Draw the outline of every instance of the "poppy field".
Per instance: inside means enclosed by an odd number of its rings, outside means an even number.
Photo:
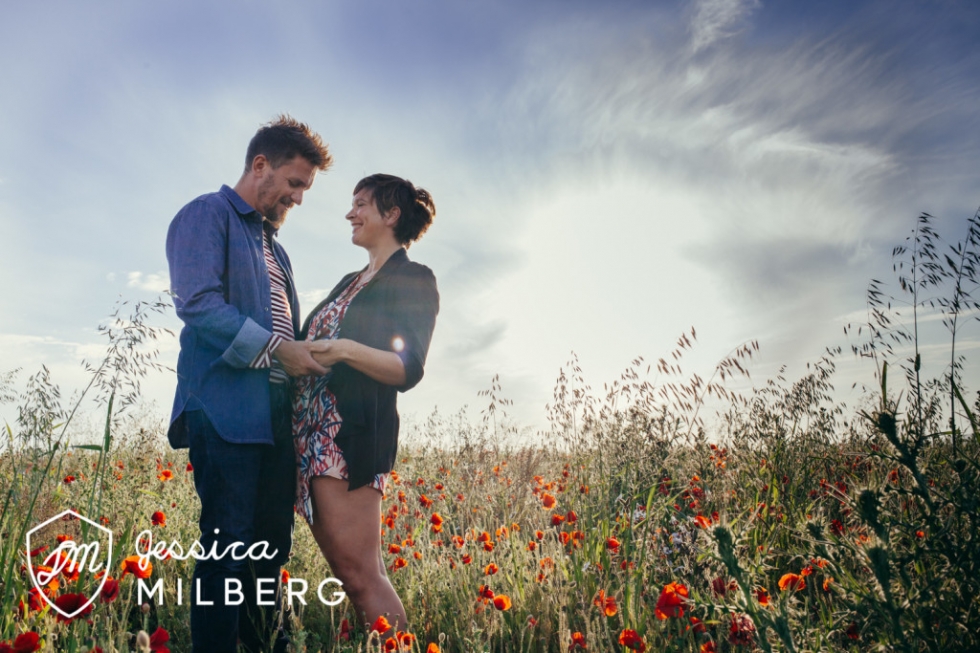
[[[696,341],[693,329],[662,360],[635,360],[619,379],[599,391],[590,389],[573,359],[559,374],[549,412],[550,430],[527,438],[506,417],[507,400],[497,379],[482,396],[481,417],[433,415],[403,430],[399,459],[382,506],[383,558],[410,619],[409,630],[381,639],[388,623],[362,624],[345,600],[332,606],[316,599],[316,586],[331,574],[304,524],[297,521],[292,556],[280,580],[284,588],[310,587],[288,612],[293,651],[541,652],[614,651],[980,651],[980,427],[980,392],[962,386],[967,360],[952,352],[948,369],[926,378],[913,319],[904,323],[892,305],[932,306],[950,322],[950,351],[979,308],[970,293],[975,289],[980,222],[974,217],[957,259],[941,249],[925,215],[896,257],[900,280],[893,295],[875,281],[869,290],[870,323],[851,331],[850,351],[830,349],[798,381],[746,379],[757,344],[743,344],[704,378],[680,373],[679,362]],[[101,402],[100,434],[84,439],[73,431],[75,403],[66,408],[46,369],[29,378],[26,392],[13,396],[11,373],[0,379],[0,397],[18,410],[0,459],[0,651],[189,651],[188,594],[193,563],[171,545],[195,542],[199,506],[186,453],[168,449],[158,417],[140,411],[138,379],[158,363],[148,349],[163,333],[148,325],[159,306],[137,305],[131,314],[105,328],[110,345],[105,361],[93,365],[89,397]],[[102,574],[61,567],[52,546],[28,551],[24,539],[35,524],[70,509],[113,532],[112,554]],[[833,386],[838,361],[853,354],[874,360],[877,374],[861,405],[847,408],[836,401]],[[90,538],[94,526],[69,516],[52,524],[57,541]],[[138,559],[151,541],[165,543],[148,565]],[[51,572],[39,591],[31,579],[43,568]],[[140,596],[139,583],[158,592]]]

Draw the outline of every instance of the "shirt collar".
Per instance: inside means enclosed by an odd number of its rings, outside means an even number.
[[[222,185],[220,192],[232,205],[239,214],[243,216],[247,216],[253,214],[262,219],[258,212],[249,204],[233,189],[226,185]]]

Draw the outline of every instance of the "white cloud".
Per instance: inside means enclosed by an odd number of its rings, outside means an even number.
[[[763,339],[763,354],[780,363],[811,359],[840,332],[839,316],[860,310],[868,277],[889,271],[888,250],[919,210],[976,188],[978,130],[956,116],[977,116],[977,76],[962,75],[976,49],[941,61],[942,37],[922,51],[912,37],[901,42],[859,12],[842,27],[793,24],[784,8],[766,16],[766,34],[731,39],[764,9],[754,0],[700,0],[678,12],[676,3],[542,4],[527,12],[489,11],[479,20],[451,3],[380,17],[375,29],[404,39],[404,15],[452,38],[416,39],[419,45],[395,56],[389,41],[346,42],[346,21],[368,11],[338,6],[312,11],[299,29],[274,10],[238,12],[217,37],[176,52],[170,47],[200,7],[156,5],[101,17],[81,11],[0,47],[29,54],[7,81],[22,102],[2,109],[0,174],[6,181],[0,214],[19,216],[0,245],[11,268],[30,267],[32,275],[5,293],[0,330],[28,334],[35,323],[60,336],[65,315],[88,328],[118,293],[160,292],[168,286],[165,272],[123,271],[165,269],[163,242],[170,218],[187,200],[238,178],[245,144],[258,124],[285,108],[323,132],[338,159],[282,231],[306,312],[345,274],[364,265],[364,252],[351,246],[344,217],[355,180],[379,170],[405,175],[433,191],[439,210],[435,226],[410,254],[436,271],[443,302],[424,382],[402,405],[422,411],[437,404],[449,413],[470,402],[497,372],[524,423],[539,423],[557,371],[574,348],[595,388],[615,376],[638,354],[654,359],[668,351],[681,331],[696,325],[704,354],[685,363],[704,369],[748,337]],[[29,370],[39,361],[74,361],[79,351],[62,343],[0,341]],[[262,22],[272,56],[239,53],[227,45]],[[21,24],[48,25],[49,16],[24,5]],[[893,28],[902,15],[882,2],[876,18]],[[53,178],[44,174],[51,157],[75,172]],[[15,128],[33,120],[60,126],[53,131]],[[48,139],[39,150],[28,136],[38,132]],[[77,29],[95,22],[99,39]]]
[[[170,289],[170,283],[168,274],[163,271],[156,273],[145,273],[138,271],[132,271],[127,274],[127,287],[157,293],[164,293]]]
[[[720,40],[731,36],[737,32],[739,24],[762,4],[759,0],[695,0],[694,5],[693,16],[690,27],[692,35],[691,45],[694,52],[701,50]]]

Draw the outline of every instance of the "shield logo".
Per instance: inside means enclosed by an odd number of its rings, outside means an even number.
[[[74,510],[68,509],[54,516],[31,529],[26,536],[27,568],[33,585],[39,597],[60,615],[69,620],[87,611],[101,591],[109,576],[109,568],[112,558],[113,534],[111,530],[81,515]],[[70,579],[70,582],[86,579],[93,581],[86,600],[65,601],[60,607],[54,598],[52,587],[60,584],[58,578]],[[65,534],[64,530],[72,530],[72,534]],[[86,592],[82,591],[80,597],[85,598]]]

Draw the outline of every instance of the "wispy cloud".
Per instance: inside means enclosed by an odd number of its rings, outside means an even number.
[[[170,287],[169,275],[165,272],[151,273],[145,273],[138,271],[130,271],[127,276],[127,287],[151,292],[162,293],[168,291]]]
[[[731,36],[739,31],[748,16],[762,5],[759,0],[696,0],[694,4],[693,17],[691,23],[691,44],[693,51],[697,52],[720,40]]]
[[[405,175],[433,191],[439,210],[435,226],[410,254],[436,271],[443,302],[424,385],[405,399],[459,407],[499,371],[506,389],[516,387],[528,421],[538,420],[557,370],[574,348],[591,377],[614,378],[634,355],[659,356],[693,323],[711,362],[744,338],[771,338],[778,362],[820,354],[827,333],[840,334],[839,316],[861,309],[867,278],[889,271],[888,251],[920,209],[939,215],[966,197],[973,214],[980,163],[980,56],[970,29],[980,12],[963,2],[937,13],[931,4],[899,0],[823,3],[763,3],[756,0],[597,3],[548,1],[519,8],[515,0],[464,6],[447,0],[382,12],[375,3],[310,7],[300,26],[274,7],[235,12],[204,40],[199,31],[225,8],[185,0],[113,10],[63,1],[59,20],[25,2],[8,18],[18,26],[0,50],[28,62],[3,72],[6,88],[23,100],[0,109],[1,214],[16,217],[0,247],[11,268],[24,267],[33,273],[5,293],[0,330],[28,334],[36,324],[67,341],[94,324],[119,292],[160,292],[166,285],[164,250],[165,226],[184,202],[238,176],[245,144],[258,124],[285,109],[315,126],[330,142],[337,160],[282,232],[306,311],[343,275],[365,264],[343,219],[357,178],[379,171]],[[0,343],[29,369],[42,349],[68,360],[62,345]],[[269,49],[244,54],[233,46],[247,33],[264,33]],[[368,20],[379,38],[365,41],[348,28]],[[52,157],[73,174],[47,175]]]

